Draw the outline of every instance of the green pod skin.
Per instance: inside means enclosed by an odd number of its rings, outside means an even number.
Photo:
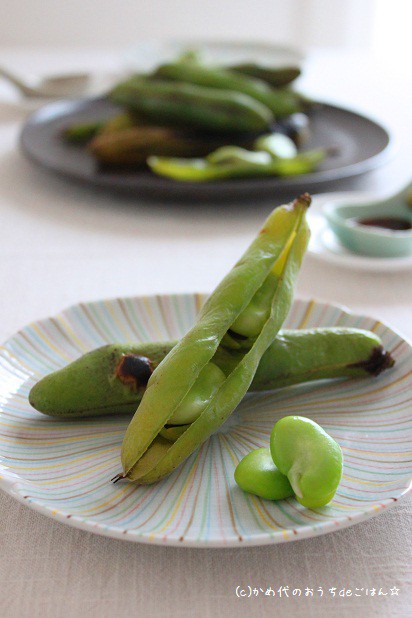
[[[260,165],[270,163],[270,158],[266,152],[256,152],[234,145],[224,145],[209,154],[205,158],[208,164],[217,164],[248,163]]]
[[[175,412],[168,420],[168,425],[183,425],[192,423],[199,417],[205,407],[211,399],[217,392],[226,379],[225,373],[218,367],[216,363],[209,362],[202,368],[197,377],[196,382],[183,398]]]
[[[327,150],[320,148],[301,152],[292,158],[277,158],[272,160],[271,168],[273,175],[284,176],[292,176],[305,174],[314,171],[327,156]]]
[[[293,496],[294,493],[287,477],[278,470],[273,462],[269,448],[260,448],[250,452],[240,461],[235,470],[234,474],[234,478],[239,487],[243,490],[268,500],[281,500]]]
[[[29,402],[37,410],[47,415],[63,418],[74,418],[122,413],[133,414],[142,397],[151,373],[172,349],[178,341],[161,343],[123,344],[107,345],[89,352],[62,368],[44,377],[33,386],[29,394]],[[392,357],[383,349],[381,340],[373,333],[359,329],[343,328],[316,328],[297,330],[282,330],[263,355],[249,389],[253,391],[270,390],[316,380],[347,378],[362,378],[376,376],[394,364]],[[231,349],[221,347],[213,360],[225,374],[230,373],[237,365],[242,355],[239,351],[240,345]]]
[[[393,367],[395,361],[389,352],[385,350],[379,337],[371,332],[354,328],[317,328],[305,330],[284,330],[279,333],[273,345],[268,348],[257,370],[250,390],[270,390],[313,381],[329,379],[377,377],[384,371]]]
[[[301,73],[300,67],[294,67],[296,66],[273,68],[252,63],[245,63],[241,64],[235,65],[229,67],[230,71],[242,74],[250,77],[259,79],[276,88],[281,88],[291,83],[299,77]]]
[[[293,288],[309,239],[309,232],[305,215],[311,197],[305,194],[290,204],[276,208],[268,218],[260,232],[242,257],[209,297],[202,309],[194,326],[172,350],[152,374],[141,402],[127,429],[122,446],[121,458],[124,472],[119,476],[143,484],[154,483],[172,472],[222,425],[247,392],[262,356],[275,338],[290,308],[293,298]],[[178,409],[183,398],[196,383],[199,373],[214,357],[225,334],[239,315],[246,310],[250,302],[269,276],[274,278],[269,316],[259,333],[215,394],[211,398],[200,415],[175,442],[164,448],[156,439],[159,433]],[[140,465],[140,460],[153,446],[159,456],[157,463],[148,471],[146,467]],[[285,256],[285,246],[288,250]]]
[[[109,95],[111,101],[135,112],[152,121],[156,124],[181,127],[190,127],[218,133],[234,133],[259,132],[267,130],[273,121],[273,113],[264,105],[247,95],[237,92],[202,87],[191,84],[157,80],[152,80],[140,77],[133,77],[113,89]]]
[[[139,124],[139,119],[132,116],[132,114],[125,113],[121,113],[111,118],[104,123],[99,131],[98,135],[105,135],[114,134],[120,131],[134,127]]]
[[[133,127],[137,120],[133,118],[130,114],[124,113],[115,116],[106,121],[92,122],[72,125],[66,128],[63,132],[63,138],[70,143],[81,145],[87,144],[97,136],[102,135],[112,134],[125,129]]]
[[[287,476],[299,503],[308,508],[315,509],[326,505],[333,499],[342,476],[343,460],[342,450],[337,442],[316,423],[308,418],[297,416],[289,416],[283,418],[276,423],[272,431],[270,439],[270,449],[273,460],[279,471]]]
[[[104,123],[100,122],[91,122],[85,123],[72,125],[68,127],[63,130],[62,135],[64,140],[71,144],[78,145],[82,145],[86,144],[94,137],[98,134],[100,130],[104,127]]]
[[[216,67],[211,67],[195,62],[180,62],[161,65],[154,73],[154,78],[168,79],[214,89],[237,92],[248,96],[269,108],[277,119],[301,111],[301,107],[298,95],[288,90],[283,90],[272,88],[264,81],[238,73]]]
[[[246,178],[276,176],[294,176],[308,173],[314,170],[325,159],[326,153],[324,149],[319,149],[303,152],[292,158],[273,158],[266,152],[252,152],[245,150],[241,156],[241,148],[237,148],[238,154],[236,158],[214,163],[207,159],[198,158],[192,159],[173,158],[153,156],[148,158],[147,164],[154,173],[184,182],[203,182],[233,178]],[[257,159],[256,155],[268,155]]]
[[[189,425],[177,425],[175,426],[166,426],[160,430],[159,435],[165,438],[170,442],[174,442],[185,432]]]
[[[151,374],[171,349],[171,345],[167,343],[145,343],[131,349],[130,345],[109,345],[87,353],[68,365],[46,376],[33,386],[29,394],[29,402],[36,409],[48,415],[63,418],[120,413],[133,413],[142,397]]]

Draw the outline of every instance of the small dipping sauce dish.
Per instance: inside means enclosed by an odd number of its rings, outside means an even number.
[[[362,255],[374,257],[405,257],[412,254],[412,208],[409,195],[405,189],[397,195],[381,201],[356,203],[332,202],[325,204],[323,213],[330,227],[343,245],[352,252]]]

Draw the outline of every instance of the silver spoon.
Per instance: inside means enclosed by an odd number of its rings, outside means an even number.
[[[55,98],[76,97],[84,95],[92,95],[101,93],[114,83],[115,79],[114,75],[94,75],[87,73],[80,73],[52,76],[42,79],[35,84],[30,84],[4,68],[0,68],[0,76],[7,80],[15,86],[25,98]]]

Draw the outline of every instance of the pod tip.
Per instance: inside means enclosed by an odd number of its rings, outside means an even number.
[[[361,361],[350,366],[353,367],[359,367],[364,369],[368,373],[376,377],[377,376],[387,369],[391,368],[395,363],[395,359],[391,356],[390,352],[386,351],[382,346],[376,346],[372,351],[369,357],[365,361]]]
[[[118,481],[125,478],[124,475],[119,473],[120,474],[115,475],[112,479],[109,480],[114,484],[118,482]]]
[[[298,205],[302,205],[306,207],[307,208],[310,206],[312,199],[310,194],[306,192],[304,193],[294,200],[293,205],[293,206]]]

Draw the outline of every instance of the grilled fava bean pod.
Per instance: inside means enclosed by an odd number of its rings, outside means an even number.
[[[87,144],[94,138],[99,135],[105,135],[115,133],[122,130],[133,127],[137,123],[137,118],[133,118],[132,115],[125,113],[121,113],[104,121],[100,121],[74,124],[64,129],[63,136],[69,143],[81,145]]]
[[[319,508],[331,501],[337,489],[342,475],[343,457],[339,444],[316,423],[308,418],[297,416],[288,416],[279,420],[273,428],[270,439],[270,449],[273,461],[281,473],[287,476],[292,487],[296,498],[303,506],[310,508]]]
[[[84,123],[75,124],[64,129],[62,134],[64,139],[69,143],[77,145],[83,145],[88,143],[91,139],[95,137],[104,126],[104,122],[90,122]]]
[[[111,344],[91,351],[62,368],[44,377],[33,386],[29,394],[29,402],[37,410],[45,414],[62,418],[70,418],[94,415],[133,413],[141,399],[152,372],[178,342],[164,342],[135,344]],[[343,378],[347,377],[358,378],[376,376],[394,364],[392,357],[383,347],[380,338],[371,332],[354,328],[339,328],[335,327],[280,331],[261,359],[249,390],[254,391],[270,390],[314,380]],[[232,338],[230,349],[220,348],[214,359],[217,366],[226,374],[236,366],[240,357],[238,349],[242,346]]]
[[[306,193],[291,204],[276,208],[265,222],[259,234],[241,258],[206,301],[195,324],[151,375],[141,402],[125,434],[121,454],[124,473],[118,476],[143,484],[152,483],[171,473],[175,469],[222,425],[247,392],[263,355],[275,338],[290,308],[293,298],[293,287],[310,237],[306,219],[306,211],[311,199]],[[226,349],[225,335],[231,350],[231,341],[242,340],[237,365],[222,380],[220,372],[214,388],[207,389],[201,384],[204,406],[197,417],[175,442],[170,442],[158,434],[175,414],[179,414],[179,409],[186,397],[196,393],[200,374],[209,363],[217,366],[215,356],[220,347]]]
[[[250,151],[240,147],[226,146],[212,153],[204,158],[173,158],[154,156],[148,158],[147,163],[154,173],[180,181],[191,182],[201,182],[231,178],[245,178],[275,176],[290,176],[308,173],[314,170],[324,159],[326,154],[323,148],[300,153],[293,157],[289,158],[274,157],[266,151]]]
[[[277,88],[281,88],[290,84],[300,76],[301,72],[300,68],[295,66],[275,67],[264,66],[253,63],[244,63],[242,64],[234,65],[229,67],[230,72],[234,72],[264,81],[271,86]]]
[[[207,154],[221,143],[216,140],[207,139],[199,135],[187,135],[167,127],[137,126],[113,132],[99,134],[88,144],[88,151],[102,164],[112,166],[145,166],[148,156],[176,156],[187,157],[202,156]]]
[[[176,83],[172,81],[156,80],[135,76],[117,86],[109,93],[109,98],[112,102],[125,107],[158,124],[182,127],[192,127],[218,133],[233,133],[256,132],[267,130],[273,121],[273,114],[266,106],[249,96],[238,92],[208,88],[186,83]]]
[[[189,61],[164,64],[157,68],[153,77],[164,79],[169,79],[208,88],[242,93],[264,105],[273,113],[277,119],[300,111],[301,107],[298,95],[289,90],[276,89],[270,86],[264,81],[235,72],[217,67],[212,67],[196,62]]]

